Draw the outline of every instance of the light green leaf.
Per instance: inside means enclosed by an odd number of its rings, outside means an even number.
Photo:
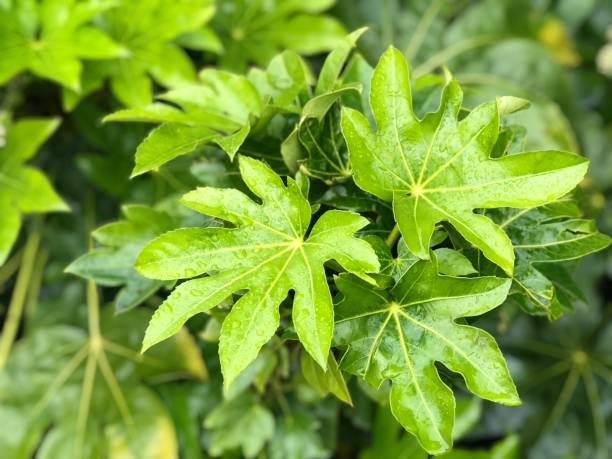
[[[81,59],[107,59],[123,55],[125,50],[101,31],[85,25],[95,13],[112,6],[110,2],[87,2],[74,2],[70,0],[60,0],[53,2],[26,2],[18,1],[0,5],[0,53],[2,57],[0,64],[0,85],[23,70],[29,70],[38,76],[52,80],[75,91],[80,90]]]
[[[183,202],[195,210],[231,222],[236,228],[185,228],[164,234],[145,247],[136,262],[137,271],[148,277],[158,279],[191,278],[206,273],[211,275],[186,282],[177,287],[155,314],[147,330],[143,345],[146,349],[175,333],[185,321],[195,314],[209,310],[233,293],[243,290],[248,290],[235,304],[223,324],[220,341],[220,359],[226,387],[255,358],[259,350],[274,334],[279,324],[278,305],[292,289],[295,293],[293,308],[293,322],[301,342],[321,367],[325,368],[330,345],[333,325],[333,309],[323,263],[334,258],[347,271],[359,273],[377,271],[379,266],[374,252],[368,243],[351,236],[369,222],[353,212],[329,211],[323,214],[306,237],[311,217],[310,205],[292,179],[287,178],[287,186],[265,163],[246,157],[240,157],[240,170],[246,185],[264,202],[260,206],[244,194],[234,189],[200,188],[184,196]]]
[[[0,231],[0,265],[5,261],[18,234],[21,222],[21,213],[63,211],[69,210],[67,206],[54,189],[47,178],[38,170],[23,164],[34,155],[37,150],[53,133],[59,125],[59,120],[52,118],[32,118],[20,120],[9,126],[5,144],[0,149],[0,209],[2,213],[2,223]]]
[[[435,257],[430,261],[420,261],[410,268],[391,290],[375,289],[352,276],[344,274],[335,279],[343,298],[336,306],[336,333],[334,343],[347,350],[340,362],[341,369],[360,376],[377,388],[386,378],[391,380],[390,404],[394,415],[406,430],[416,435],[423,447],[431,454],[438,454],[451,449],[455,403],[451,389],[442,382],[434,363],[439,361],[452,371],[462,375],[469,390],[480,397],[500,403],[514,405],[521,403],[503,358],[493,338],[482,330],[456,322],[460,318],[480,315],[494,308],[503,302],[510,286],[510,280],[491,277],[465,278],[445,276],[437,274]]]
[[[207,143],[218,135],[210,128],[203,126],[192,127],[171,123],[173,124],[163,124],[153,129],[145,139],[141,142],[136,151],[135,162],[135,166],[131,176],[134,177],[155,169],[175,158],[193,151]]]
[[[438,265],[438,271],[442,274],[454,276],[462,276],[477,273],[469,259],[460,252],[453,249],[445,248],[440,248],[435,250],[436,257]]]
[[[409,249],[423,260],[429,258],[429,241],[437,222],[446,221],[452,224],[463,237],[482,251],[485,256],[511,274],[514,267],[514,256],[511,241],[501,228],[484,215],[473,213],[475,209],[504,207],[527,208],[547,203],[569,192],[584,176],[589,161],[574,154],[557,151],[526,152],[493,159],[489,157],[499,133],[498,104],[494,101],[480,105],[459,122],[457,115],[462,103],[462,92],[456,81],[451,80],[444,89],[439,109],[418,120],[412,108],[408,66],[402,54],[390,47],[382,56],[373,75],[370,102],[376,125],[373,133],[367,118],[356,110],[345,108],[343,112],[342,130],[347,142],[355,179],[358,186],[393,204],[395,217]]]
[[[267,65],[275,54],[283,50],[289,50],[308,55],[320,53],[330,50],[342,43],[346,33],[340,22],[335,18],[320,13],[334,5],[334,0],[301,1],[289,0],[272,0],[264,2],[253,2],[242,0],[226,0],[213,20],[213,27],[223,43],[224,51],[220,59],[221,67],[239,71],[244,70],[248,64],[253,63],[263,66]]]
[[[106,63],[97,85],[87,89],[91,92],[102,85],[105,79],[110,79],[112,92],[127,107],[142,107],[152,102],[153,90],[153,81],[163,86],[172,88],[185,84],[196,83],[196,72],[191,60],[185,52],[172,41],[183,35],[197,32],[213,15],[215,8],[213,0],[160,0],[156,1],[144,0],[119,1],[118,6],[109,10],[97,17],[96,25],[122,46],[123,52],[121,56]]]
[[[339,399],[347,404],[352,405],[351,397],[342,373],[339,369],[334,355],[330,352],[327,362],[327,369],[323,370],[310,356],[309,353],[301,352],[301,365],[302,373],[307,382],[322,396],[332,393]]]
[[[143,141],[138,147],[136,153],[136,163],[132,176],[136,176],[155,169],[177,157],[194,151],[203,145],[214,143],[224,150],[232,159],[250,132],[250,117],[261,115],[262,103],[261,97],[254,85],[245,77],[214,69],[207,69],[200,73],[200,84],[184,84],[159,96],[166,103],[158,102],[137,108],[124,109],[105,117],[105,121],[130,121],[160,123]]]

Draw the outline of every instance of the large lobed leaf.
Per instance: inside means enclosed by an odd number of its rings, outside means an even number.
[[[514,254],[511,241],[501,228],[485,216],[473,210],[503,207],[528,208],[544,204],[562,196],[576,186],[586,172],[588,160],[574,154],[557,151],[526,152],[493,159],[490,155],[499,134],[499,116],[507,107],[494,101],[480,105],[459,121],[458,116],[462,103],[462,90],[454,79],[445,85],[439,109],[419,119],[413,113],[408,66],[402,54],[390,47],[382,56],[372,76],[370,103],[377,128],[373,133],[366,116],[355,110],[344,107],[342,125],[357,186],[387,201],[392,201],[395,216],[402,234],[410,250],[424,260],[429,257],[429,242],[437,222],[448,221],[466,239],[481,250],[485,256],[511,274],[514,267]]]
[[[243,290],[247,291],[234,305],[223,323],[220,340],[220,358],[226,386],[255,358],[259,350],[275,333],[280,321],[278,307],[290,290],[294,290],[293,311],[293,324],[304,347],[319,365],[325,369],[333,331],[333,307],[324,267],[326,261],[334,259],[347,271],[358,273],[378,271],[379,264],[371,245],[352,236],[369,222],[365,218],[350,212],[332,210],[322,214],[306,238],[311,218],[311,208],[293,179],[287,178],[287,186],[265,163],[242,156],[239,163],[242,176],[249,189],[263,201],[261,205],[235,189],[200,188],[184,196],[183,202],[194,210],[231,222],[235,228],[185,228],[164,234],[145,247],[136,262],[137,271],[148,277],[165,280],[195,277],[206,273],[210,275],[185,282],[176,288],[154,315],[147,330],[143,345],[144,350],[175,333],[187,319],[196,314],[211,309],[233,293]]]
[[[480,397],[500,403],[514,405],[520,401],[504,360],[494,339],[486,331],[460,323],[459,318],[481,315],[502,303],[507,295],[511,280],[494,277],[465,278],[439,275],[433,254],[431,261],[420,261],[412,265],[391,290],[375,289],[353,276],[344,274],[336,278],[336,283],[343,297],[336,306],[336,325],[335,344],[347,349],[340,363],[342,369],[360,376],[377,388],[386,379],[391,380],[390,402],[393,413],[404,428],[416,435],[423,447],[432,454],[439,454],[451,448],[455,403],[452,391],[440,378],[434,362],[440,362],[452,371],[462,375],[469,390]]]

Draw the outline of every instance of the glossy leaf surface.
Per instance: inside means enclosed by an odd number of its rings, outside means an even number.
[[[500,403],[512,405],[521,403],[503,358],[493,338],[483,330],[458,322],[460,318],[480,315],[494,308],[503,302],[510,286],[510,280],[491,277],[464,278],[438,275],[435,261],[420,261],[409,269],[391,290],[376,289],[349,275],[341,275],[335,279],[343,298],[336,306],[336,344],[347,349],[340,363],[342,369],[360,376],[377,388],[386,378],[391,380],[390,404],[394,415],[405,428],[416,436],[427,451],[436,455],[452,447],[452,437],[455,403],[451,389],[441,380],[434,362],[440,362],[451,370],[462,375],[469,390],[480,397]]]
[[[447,220],[471,243],[480,249],[485,256],[511,274],[514,267],[514,256],[511,241],[501,228],[485,216],[475,213],[474,209],[505,207],[528,208],[549,202],[569,192],[584,176],[588,161],[576,155],[558,151],[527,152],[493,159],[489,157],[499,132],[498,102],[493,101],[480,105],[462,120],[457,119],[462,103],[462,90],[454,79],[445,86],[438,110],[418,120],[413,111],[408,66],[402,54],[391,47],[382,56],[373,74],[370,102],[376,125],[374,133],[365,116],[353,109],[344,108],[342,127],[348,146],[356,183],[365,190],[387,201],[392,201],[396,220],[410,250],[421,258],[428,259],[429,242],[436,223]]]
[[[255,358],[260,348],[272,337],[279,325],[278,305],[292,289],[295,293],[293,304],[293,322],[301,342],[319,365],[325,368],[333,331],[333,307],[323,264],[333,258],[348,271],[359,273],[377,271],[379,267],[375,253],[369,244],[352,235],[367,224],[366,219],[354,213],[339,211],[329,211],[323,214],[306,237],[311,217],[311,208],[294,181],[288,177],[286,186],[265,163],[246,157],[240,157],[240,168],[243,179],[254,194],[263,201],[259,204],[235,189],[200,188],[186,195],[182,201],[194,210],[231,222],[236,228],[186,228],[166,233],[145,247],[135,263],[138,271],[147,277],[164,280],[195,277],[205,273],[211,275],[188,281],[177,287],[155,314],[148,328],[143,345],[144,350],[175,333],[186,320],[197,313],[209,310],[236,291],[249,290],[235,304],[223,323],[220,341],[220,356],[226,387]]]

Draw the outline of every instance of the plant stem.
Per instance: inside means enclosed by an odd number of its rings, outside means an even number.
[[[23,254],[23,250],[20,250],[11,257],[0,269],[0,287],[9,279],[11,278],[14,273],[18,270],[20,265],[22,256]]]
[[[424,14],[417,25],[415,31],[410,40],[405,53],[406,57],[410,61],[416,57],[435,18],[441,9],[445,0],[434,0]]]
[[[489,35],[484,35],[482,36],[470,37],[460,41],[438,52],[432,56],[425,62],[417,67],[413,72],[414,78],[417,78],[431,72],[438,67],[446,63],[459,55],[477,48],[486,46],[500,40],[501,36]]]
[[[35,266],[31,278],[30,286],[25,307],[25,325],[27,330],[32,318],[35,313],[39,298],[40,290],[47,261],[49,257],[49,251],[43,248],[44,249],[40,250],[36,259]]]
[[[101,341],[101,337],[99,321],[99,301],[95,282],[91,280],[87,282],[87,298],[88,320],[88,327],[90,339],[94,340],[98,339]]]
[[[395,224],[395,225],[386,240],[386,244],[390,247],[393,247],[399,238],[400,234],[400,230],[398,224]]]
[[[25,246],[23,257],[16,284],[11,299],[6,320],[0,340],[0,370],[4,369],[17,333],[23,312],[31,277],[33,271],[40,239],[40,235],[38,231],[34,231],[29,236]]]
[[[590,367],[587,366],[582,374],[587,396],[591,410],[593,421],[593,425],[597,443],[597,457],[603,459],[609,457],[608,453],[605,418],[601,408],[601,400],[597,384]]]

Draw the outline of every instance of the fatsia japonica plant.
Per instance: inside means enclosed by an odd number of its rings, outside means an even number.
[[[133,261],[136,271],[155,287],[180,281],[153,314],[143,341],[143,352],[179,331],[189,319],[201,313],[213,314],[219,324],[219,357],[226,392],[272,340],[297,341],[304,351],[302,361],[307,381],[350,401],[342,373],[354,374],[376,388],[390,380],[389,402],[395,419],[432,455],[451,449],[456,402],[444,367],[462,377],[468,390],[481,398],[508,405],[520,405],[520,398],[494,337],[470,322],[516,296],[526,312],[556,318],[564,313],[557,285],[563,283],[560,263],[607,247],[609,238],[596,232],[592,222],[582,219],[571,193],[587,172],[588,160],[574,153],[563,151],[521,151],[519,129],[506,127],[505,117],[530,105],[525,99],[501,96],[470,109],[464,107],[462,86],[447,72],[437,81],[438,109],[419,114],[421,107],[415,107],[408,63],[401,52],[390,46],[373,69],[352,50],[363,29],[348,36],[326,59],[316,80],[300,56],[287,51],[274,58],[266,69],[252,68],[246,76],[213,69],[202,70],[199,82],[162,94],[159,102],[140,108],[122,110],[106,117],[107,121],[143,121],[161,123],[137,148],[134,176],[156,170],[172,159],[193,152],[205,158],[217,146],[227,153],[226,167],[241,177],[229,186],[202,185],[184,194],[179,203],[213,220],[205,225],[172,229],[149,241]],[[85,258],[73,265],[72,271],[88,276]]]
[[[612,445],[607,434],[611,383],[609,308],[594,294],[606,268],[605,253],[579,261],[610,246],[610,238],[598,231],[594,218],[605,204],[607,135],[592,105],[599,94],[609,94],[586,69],[600,44],[570,42],[579,29],[600,35],[606,13],[572,1],[535,3],[521,0],[374,2],[354,0],[0,0],[0,385],[0,456],[15,459],[152,458],[362,459],[489,458],[607,457]],[[587,22],[585,10],[602,19]]]

